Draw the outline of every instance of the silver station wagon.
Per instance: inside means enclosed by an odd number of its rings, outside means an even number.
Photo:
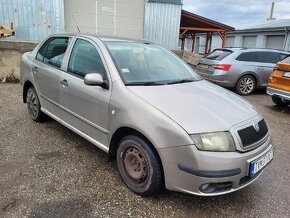
[[[120,175],[127,187],[135,193],[145,196],[155,193],[164,187],[171,190],[206,196],[225,194],[241,189],[254,181],[273,158],[273,148],[270,142],[270,135],[265,121],[249,103],[233,93],[204,80],[174,54],[159,45],[146,41],[113,38],[79,34],[58,34],[49,36],[30,53],[25,53],[21,61],[21,83],[23,87],[23,100],[27,105],[30,117],[35,121],[41,121],[45,114],[51,117],[86,139],[107,153],[110,158],[116,158]]]

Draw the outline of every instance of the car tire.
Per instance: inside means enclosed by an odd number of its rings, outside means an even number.
[[[238,81],[235,87],[235,92],[239,94],[240,95],[249,95],[253,93],[256,87],[256,82],[255,78],[251,75],[243,75]]]
[[[41,107],[39,99],[36,91],[34,87],[30,87],[27,92],[26,95],[26,100],[28,111],[30,116],[33,121],[40,122],[42,121],[44,117],[44,113],[41,111]]]
[[[290,103],[290,101],[285,100],[276,96],[272,96],[272,100],[276,105],[284,107],[288,106]]]
[[[158,192],[163,186],[163,174],[162,165],[160,160],[155,150],[152,149],[150,144],[146,142],[143,138],[137,136],[131,135],[123,138],[119,144],[117,151],[117,163],[120,174],[124,182],[129,189],[134,192],[142,196],[148,196]]]

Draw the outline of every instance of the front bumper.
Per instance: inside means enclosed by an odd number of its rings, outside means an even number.
[[[200,151],[196,149],[195,145],[159,149],[158,151],[162,161],[165,175],[165,185],[168,190],[178,191],[203,196],[211,196],[220,195],[236,191],[248,185],[258,178],[262,171],[258,172],[254,177],[250,177],[250,161],[257,159],[274,147],[270,143],[270,136],[265,143],[259,147],[251,151],[243,153],[235,152],[212,152]],[[216,184],[221,187],[216,191],[210,193],[202,191],[201,187],[206,184]]]
[[[267,94],[273,96],[277,96],[283,99],[288,100],[290,101],[290,92],[285,91],[269,87],[267,87]]]

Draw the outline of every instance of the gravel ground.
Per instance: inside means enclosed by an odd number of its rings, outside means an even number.
[[[36,123],[30,120],[25,106],[22,102],[21,89],[20,84],[0,84],[0,213],[0,217],[152,217],[290,217],[290,190],[288,186],[290,178],[290,136],[289,132],[290,118],[290,108],[281,108],[274,105],[269,97],[262,92],[257,93],[247,98],[265,118],[272,133],[272,141],[275,146],[275,156],[273,161],[256,182],[237,192],[222,196],[214,197],[200,197],[175,192],[165,191],[155,196],[145,198],[135,195],[126,188],[118,174],[116,163],[107,161],[107,155],[99,149],[60,124],[49,118],[43,123]]]

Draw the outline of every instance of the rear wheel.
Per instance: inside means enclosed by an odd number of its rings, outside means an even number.
[[[290,101],[286,100],[283,99],[276,96],[272,96],[272,100],[276,105],[286,107],[284,106],[288,106],[290,103]]]
[[[119,145],[117,152],[117,163],[120,174],[124,182],[130,190],[138,194],[143,196],[147,196],[153,194],[157,192],[162,188],[163,184],[163,173],[160,159],[155,152],[147,142],[141,138],[136,136],[127,136],[122,139]]]
[[[238,94],[243,95],[248,95],[252,94],[256,87],[256,81],[254,77],[250,75],[243,75],[238,81],[236,85],[235,90]]]
[[[28,111],[31,118],[33,120],[37,122],[41,122],[44,116],[44,115],[40,108],[41,108],[40,102],[38,96],[34,87],[30,87],[27,92],[26,99]]]

